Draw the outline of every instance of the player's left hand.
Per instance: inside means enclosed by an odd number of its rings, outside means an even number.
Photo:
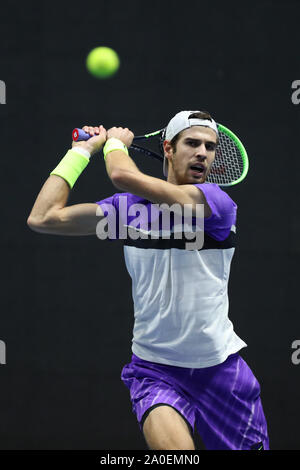
[[[115,127],[111,127],[107,132],[107,139],[112,138],[116,138],[122,141],[128,148],[131,146],[134,136],[133,132],[128,129],[129,128]]]
[[[92,156],[99,151],[100,151],[104,144],[107,138],[107,133],[105,128],[101,124],[99,127],[85,126],[82,128],[85,132],[90,134],[90,138],[86,141],[72,141],[72,148],[77,147],[75,146],[81,147],[87,149]]]

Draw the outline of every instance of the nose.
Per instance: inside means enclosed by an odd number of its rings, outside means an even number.
[[[205,161],[203,160],[207,159],[207,151],[206,147],[204,143],[202,143],[197,149],[197,158],[201,159],[199,160],[201,161]]]

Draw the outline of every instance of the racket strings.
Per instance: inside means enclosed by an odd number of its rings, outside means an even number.
[[[242,175],[244,166],[242,156],[240,151],[234,141],[229,137],[226,134],[219,132],[220,142],[217,148],[216,153],[215,159],[207,179],[208,182],[222,185],[223,184],[228,184],[232,182],[237,180]]]

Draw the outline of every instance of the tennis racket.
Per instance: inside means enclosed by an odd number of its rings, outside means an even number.
[[[233,186],[243,181],[247,175],[249,167],[249,162],[246,150],[239,138],[230,130],[221,124],[217,124],[219,135],[219,143],[217,147],[215,159],[206,181],[210,183],[215,183],[224,187]],[[132,149],[142,153],[147,156],[154,158],[163,162],[164,158],[163,145],[165,138],[166,127],[151,133],[134,137],[131,147]],[[81,129],[77,128],[73,130],[72,137],[74,141],[83,140],[87,140],[91,137]],[[153,140],[158,143],[158,151],[156,152],[139,144],[144,141],[149,142]]]

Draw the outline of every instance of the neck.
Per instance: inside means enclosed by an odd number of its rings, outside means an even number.
[[[177,185],[179,184],[175,177],[175,175],[171,173],[168,174],[167,182]]]

